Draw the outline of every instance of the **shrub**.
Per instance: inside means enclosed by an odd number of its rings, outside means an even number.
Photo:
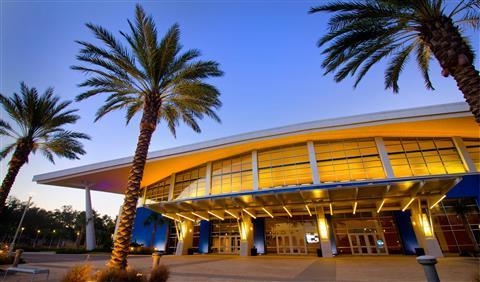
[[[83,264],[85,265],[79,265],[75,266],[68,271],[61,279],[60,281],[63,282],[86,282],[91,280],[92,273],[92,269],[91,265],[87,264]]]
[[[149,280],[149,282],[166,282],[168,279],[170,275],[170,273],[168,267],[164,265],[160,265],[151,270],[151,274]]]
[[[105,269],[97,273],[96,280],[98,282],[146,282],[147,280],[145,276],[141,273],[133,269],[122,270],[115,268],[105,268]]]

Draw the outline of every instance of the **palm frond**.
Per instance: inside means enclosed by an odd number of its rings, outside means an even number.
[[[392,88],[395,94],[399,92],[398,80],[400,75],[403,70],[405,64],[415,46],[416,45],[412,44],[404,48],[396,53],[389,63],[389,64],[385,73],[385,89]]]

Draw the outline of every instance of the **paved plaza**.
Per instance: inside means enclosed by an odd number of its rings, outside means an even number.
[[[226,255],[197,255],[193,256],[162,256],[162,262],[170,267],[171,273],[171,281],[220,281],[224,282],[235,281],[425,281],[423,270],[416,262],[415,257],[409,256],[365,257],[356,257],[346,256],[329,259],[312,257],[276,256],[243,257]],[[50,281],[58,281],[69,267],[88,261],[97,269],[103,267],[108,259],[108,255],[103,254],[81,255],[30,254],[24,254],[29,266],[47,268],[51,271]],[[474,281],[479,269],[479,260],[473,258],[449,257],[439,259],[437,266],[441,281]],[[151,264],[151,256],[131,256],[129,260],[131,266],[141,271],[148,271]],[[6,281],[29,281],[29,276],[20,274],[9,275]],[[45,278],[39,276],[35,281],[45,281]]]

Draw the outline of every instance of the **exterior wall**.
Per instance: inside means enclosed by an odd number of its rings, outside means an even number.
[[[155,212],[147,208],[139,207],[136,214],[132,235],[132,242],[133,242],[145,247],[151,247],[155,248],[161,251],[165,251],[166,249],[168,230],[169,223],[157,226],[155,233],[154,240],[153,238],[154,245],[152,246],[153,224],[146,225],[145,223],[150,214],[155,213]],[[167,218],[167,222],[169,221]]]
[[[480,149],[480,139],[463,139],[457,137],[445,138],[391,138],[372,137],[368,138],[320,141],[293,144],[250,152],[203,164],[174,174],[148,186],[146,196],[149,203],[157,203],[168,200],[191,199],[213,195],[227,194],[283,187],[289,187],[314,184],[342,182],[436,175],[456,175],[477,172],[480,157],[476,155]]]

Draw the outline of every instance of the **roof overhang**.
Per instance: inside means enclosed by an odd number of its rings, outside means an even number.
[[[205,218],[196,218],[195,214],[200,214],[207,218],[215,219],[215,214],[225,218],[231,217],[225,211],[238,214],[245,210],[257,217],[282,216],[287,215],[285,209],[286,207],[292,215],[307,215],[307,206],[312,210],[323,207],[328,211],[331,209],[334,213],[348,213],[370,211],[377,212],[407,209],[412,199],[420,199],[425,200],[431,205],[438,201],[452,188],[462,180],[461,174],[457,176],[425,177],[406,178],[376,181],[364,181],[301,186],[282,188],[276,188],[257,191],[250,191],[242,193],[226,194],[200,198],[188,199],[157,203],[147,203],[146,207],[174,218],[179,214],[198,219]]]
[[[148,185],[173,173],[210,161],[258,149],[313,140],[321,140],[347,138],[356,138],[377,136],[390,137],[396,137],[400,135],[404,137],[449,137],[454,136],[478,138],[479,134],[479,128],[470,112],[466,103],[449,104],[361,115],[310,122],[258,131],[213,140],[149,153],[143,177],[142,186]],[[84,188],[88,183],[95,190],[116,193],[123,193],[127,183],[132,157],[118,159],[34,176],[33,180],[40,184],[52,185],[75,188]]]

